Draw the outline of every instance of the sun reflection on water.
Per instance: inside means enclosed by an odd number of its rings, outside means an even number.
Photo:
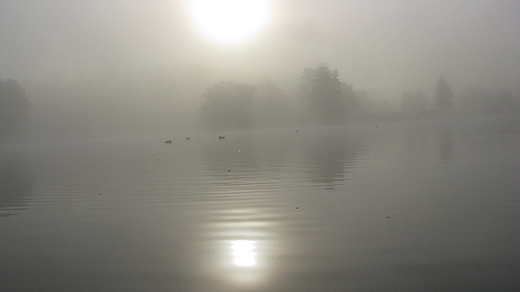
[[[254,252],[255,246],[254,241],[248,240],[236,240],[231,242],[232,244],[232,254],[234,258],[233,261],[235,265],[243,267],[249,267],[255,265],[256,261],[256,253]]]

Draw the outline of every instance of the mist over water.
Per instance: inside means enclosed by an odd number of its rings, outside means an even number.
[[[24,210],[27,203],[29,202],[27,200],[31,193],[31,189],[34,183],[34,179],[32,176],[32,163],[29,155],[23,151],[13,150],[15,151],[2,150],[2,154],[0,157],[0,176],[1,180],[0,184],[1,188],[0,193],[0,210],[4,209],[17,210]],[[9,212],[4,213],[0,211],[0,216],[9,216],[13,214]]]
[[[518,84],[520,52],[517,45],[519,4],[510,0],[473,2],[463,0],[447,3],[400,0],[383,3],[376,1],[345,1],[330,0],[320,3],[293,1],[270,1],[270,18],[263,28],[247,40],[232,44],[223,44],[207,36],[200,31],[189,9],[191,1],[179,0],[136,3],[94,1],[87,3],[66,3],[62,1],[45,1],[38,5],[26,0],[3,4],[0,14],[0,25],[4,28],[0,45],[0,80],[13,79],[19,82],[31,103],[29,133],[33,140],[81,139],[86,137],[166,134],[197,129],[206,89],[223,81],[257,86],[271,80],[286,96],[292,109],[284,113],[291,122],[282,125],[300,126],[300,96],[297,91],[304,69],[326,64],[339,72],[339,79],[357,93],[361,115],[356,116],[357,120],[370,121],[401,113],[403,92],[423,92],[427,101],[424,108],[432,109],[437,79],[441,75],[446,78],[454,94],[453,102],[458,114],[496,113],[493,100],[501,90],[511,94],[512,112],[518,114],[520,88]]]
[[[238,132],[212,133],[183,136],[102,139],[79,142],[55,142],[2,148],[2,157],[20,154],[10,180],[2,179],[1,234],[0,247],[2,284],[7,290],[97,291],[101,290],[208,291],[315,291],[317,287],[325,291],[362,290],[440,291],[453,288],[475,290],[514,290],[520,284],[517,278],[519,211],[518,192],[520,131],[518,119],[510,118],[480,119],[314,127]],[[2,158],[2,173],[14,164]]]
[[[503,291],[519,291],[520,231],[520,82],[520,2],[508,0],[451,1],[371,0],[271,1],[172,0],[168,1],[17,1],[0,3],[0,291]]]

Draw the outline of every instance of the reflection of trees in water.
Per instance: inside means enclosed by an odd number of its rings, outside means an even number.
[[[354,167],[359,156],[362,141],[360,135],[349,132],[343,128],[339,127],[332,127],[330,128],[321,128],[303,141],[304,159],[308,164],[306,168],[310,176],[310,181],[317,184],[321,184],[327,186],[334,186],[337,182],[341,182],[345,180],[345,174],[348,173],[350,168]]]
[[[404,134],[404,148],[407,154],[420,153],[418,154],[427,153],[436,153],[437,151],[432,147],[437,147],[440,156],[440,160],[445,163],[452,159],[455,149],[455,138],[454,127],[452,123],[448,123],[435,121],[426,123],[422,122],[414,122],[405,125]]]
[[[19,154],[6,154],[2,153],[0,157],[0,216],[7,216],[16,215],[12,211],[23,210],[28,203],[28,198],[31,194],[31,189],[33,184],[33,180],[31,172],[31,165],[30,160],[26,156]]]
[[[210,175],[229,180],[240,178],[250,178],[256,181],[261,181],[259,174],[264,178],[268,177],[273,178],[277,173],[284,175],[288,168],[303,166],[303,171],[312,183],[327,186],[333,186],[338,182],[344,181],[349,169],[355,166],[365,140],[361,133],[357,133],[349,130],[345,127],[322,127],[318,129],[306,129],[300,132],[290,131],[275,131],[255,132],[238,135],[227,135],[224,140],[211,142],[211,145],[205,146],[204,155]]]
[[[438,126],[437,132],[439,152],[440,152],[440,157],[442,162],[448,164],[449,160],[453,159],[454,149],[455,151],[454,133],[453,124],[443,124]]]

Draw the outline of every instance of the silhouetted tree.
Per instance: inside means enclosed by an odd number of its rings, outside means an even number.
[[[265,127],[270,127],[286,125],[289,123],[291,114],[290,113],[290,107],[288,98],[281,88],[277,87],[274,83],[268,81],[259,85],[254,96],[254,100],[253,119],[256,126]]]
[[[453,107],[453,95],[452,91],[445,78],[442,75],[438,78],[437,83],[436,90],[434,100],[434,105],[436,109],[445,110],[447,110]]]
[[[317,69],[308,68],[304,69],[299,89],[300,95],[305,99],[309,101],[309,107],[319,121],[328,124],[339,124],[344,122],[346,117],[346,103],[342,93],[342,84],[339,79],[338,69],[330,70],[327,64],[320,64]]]
[[[203,95],[205,101],[200,110],[200,118],[204,125],[214,130],[234,130],[249,129],[251,126],[251,114],[253,101],[253,97],[256,91],[255,85],[242,84],[238,84],[234,82],[221,82],[207,89]]]
[[[0,143],[7,140],[21,138],[27,134],[28,126],[28,112],[30,107],[30,103],[27,99],[24,91],[20,85],[16,81],[8,79],[4,81],[0,80]]]

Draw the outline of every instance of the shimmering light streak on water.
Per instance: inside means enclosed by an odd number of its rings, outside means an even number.
[[[0,290],[19,291],[344,291],[345,287],[353,291],[517,291],[519,286],[520,236],[520,129],[518,119],[457,120],[309,128],[225,133],[226,139],[218,139],[220,133],[178,136],[59,142],[0,148]]]
[[[233,250],[232,254],[234,258],[233,262],[238,266],[246,267],[253,266],[256,261],[256,254],[254,251],[255,246],[253,241],[249,240],[237,240],[232,242],[232,250]]]

